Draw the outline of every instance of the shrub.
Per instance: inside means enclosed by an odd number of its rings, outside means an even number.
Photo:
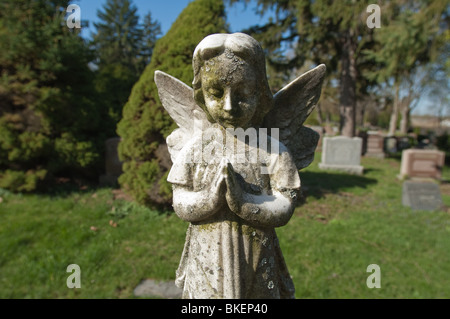
[[[7,0],[0,3],[0,186],[14,191],[34,191],[44,179],[62,174],[83,177],[95,175],[100,164],[104,138],[102,134],[105,117],[97,103],[97,95],[93,87],[93,72],[87,67],[93,56],[83,40],[76,31],[72,31],[63,23],[65,9],[70,2],[66,0],[50,1],[18,0],[17,1]]]
[[[166,206],[170,204],[172,196],[171,187],[166,180],[171,163],[165,142],[165,138],[175,129],[176,125],[161,105],[154,80],[154,71],[159,70],[171,74],[187,84],[191,83],[193,79],[192,60],[193,51],[199,42],[207,35],[226,31],[224,6],[222,0],[197,0],[190,3],[179,16],[166,35],[157,41],[153,53],[151,62],[146,68],[133,89],[128,101],[123,110],[123,117],[118,126],[117,131],[122,140],[119,146],[119,155],[124,164],[123,169],[124,173],[120,176],[119,181],[121,187],[140,203],[150,206]]]

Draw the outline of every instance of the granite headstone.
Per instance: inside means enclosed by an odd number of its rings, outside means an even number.
[[[407,149],[402,152],[402,157],[400,174],[400,178],[421,178],[442,179],[442,169],[444,165],[445,159],[445,153],[441,151],[435,150]]]
[[[364,170],[363,166],[360,165],[362,148],[362,139],[358,137],[351,138],[343,136],[339,136],[335,137],[325,137],[323,140],[322,160],[319,164],[319,168],[325,170],[336,170],[358,175],[362,175]]]
[[[385,151],[389,154],[394,154],[398,152],[398,148],[397,144],[398,142],[396,137],[392,136],[387,136],[389,137],[384,138],[384,147]]]
[[[432,211],[437,210],[441,208],[443,204],[441,195],[439,185],[433,182],[404,181],[403,185],[402,200],[402,205],[410,207],[414,210],[419,210]]]
[[[369,131],[367,135],[367,144],[366,149],[365,156],[379,158],[383,158],[385,157],[384,150],[384,138],[380,133],[376,132]]]

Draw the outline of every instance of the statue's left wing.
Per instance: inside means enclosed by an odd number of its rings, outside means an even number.
[[[163,106],[179,127],[170,134],[167,138],[167,143],[172,162],[174,162],[178,154],[182,149],[194,135],[196,130],[200,131],[210,125],[205,113],[195,102],[193,95],[193,89],[174,77],[161,71],[155,71],[155,82],[157,86],[160,99]]]
[[[320,97],[322,85],[326,71],[326,66],[322,64],[297,78],[274,95],[274,108],[265,116],[264,125],[267,129],[279,128],[279,139],[288,148],[292,155],[298,170],[306,167],[314,160],[314,154],[319,138],[319,134],[309,128],[303,126],[303,124],[314,108]]]

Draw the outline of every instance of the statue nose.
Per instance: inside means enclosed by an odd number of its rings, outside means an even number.
[[[227,92],[224,97],[224,104],[223,109],[228,112],[232,111],[233,107],[232,102],[232,97],[230,92]]]

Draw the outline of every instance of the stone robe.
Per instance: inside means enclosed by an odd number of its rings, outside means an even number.
[[[187,231],[186,240],[179,267],[176,273],[176,285],[183,289],[183,298],[196,299],[224,298],[229,299],[288,298],[294,298],[295,289],[282,254],[274,227],[270,225],[257,226],[250,220],[244,220],[232,212],[226,204],[216,214],[198,222],[191,222]],[[268,148],[274,143],[278,143],[279,151],[272,154],[270,150],[258,149],[239,140],[234,154],[238,154],[239,146],[246,146],[241,154],[246,156],[247,160],[243,162],[238,156],[227,156],[237,174],[239,182],[244,191],[256,195],[270,194],[272,189],[289,194],[301,188],[297,169],[289,153],[283,144],[267,136]],[[218,164],[206,162],[196,163],[192,154],[208,147],[208,153],[217,159],[227,154],[218,151],[226,149],[211,133],[208,139],[198,136],[182,149],[168,176],[168,182],[190,191],[199,191],[208,186],[216,173]],[[256,162],[249,161],[249,155],[253,150],[258,154]],[[261,167],[271,167],[270,174],[261,174]]]

